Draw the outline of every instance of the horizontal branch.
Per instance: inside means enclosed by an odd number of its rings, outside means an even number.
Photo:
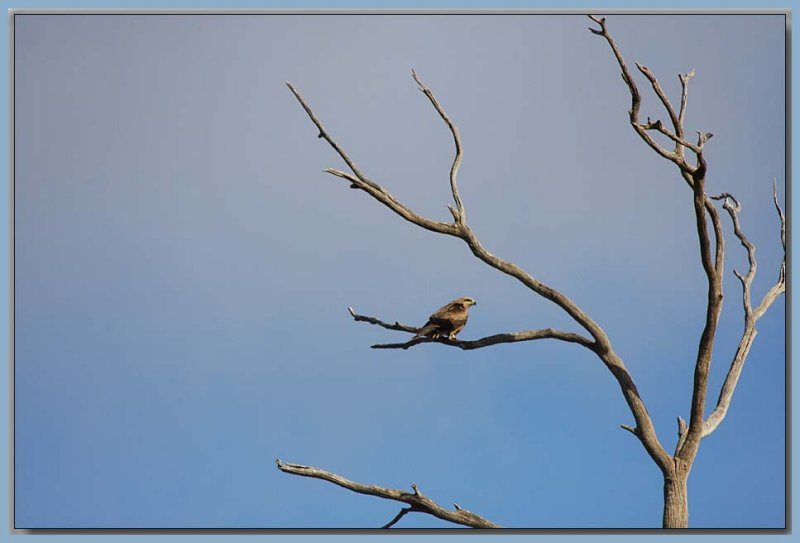
[[[276,466],[285,473],[324,480],[354,492],[400,502],[411,506],[404,509],[384,527],[390,527],[407,513],[412,511],[426,513],[449,522],[474,528],[499,528],[500,526],[476,514],[466,510],[458,506],[452,511],[442,507],[420,492],[416,485],[412,484],[413,492],[407,492],[397,489],[387,488],[375,485],[366,485],[352,481],[334,473],[314,467],[297,464],[285,463],[276,458]]]
[[[502,333],[489,336],[476,340],[466,340],[450,339],[445,336],[441,336],[437,339],[426,337],[416,337],[406,342],[398,343],[371,345],[372,349],[406,349],[422,343],[437,343],[460,348],[464,350],[471,350],[498,344],[537,340],[542,339],[554,339],[583,345],[591,350],[595,349],[595,343],[580,334],[547,328],[547,329]],[[353,308],[349,306],[348,311],[356,322],[365,322],[391,330],[412,333],[416,334],[421,329],[396,322],[392,324],[370,316],[357,314]]]
[[[444,336],[434,339],[426,337],[415,338],[403,343],[377,344],[370,347],[376,349],[407,349],[421,343],[438,343],[466,350],[471,350],[506,343],[512,343],[545,339],[553,339],[580,344],[594,351],[595,343],[579,334],[560,331],[550,328],[546,329],[504,333],[497,334],[476,340],[469,340],[449,339]]]

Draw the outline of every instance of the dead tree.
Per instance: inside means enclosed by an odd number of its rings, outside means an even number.
[[[785,218],[778,201],[777,188],[773,181],[773,198],[780,224],[780,235],[784,253],[776,282],[753,308],[751,288],[756,271],[755,248],[742,231],[739,218],[741,204],[729,192],[710,197],[705,190],[707,166],[703,151],[713,134],[699,131],[696,142],[689,141],[684,128],[689,82],[696,73],[679,74],[682,92],[678,109],[673,106],[656,77],[646,66],[636,63],[637,68],[649,82],[669,118],[668,124],[658,120],[640,120],[641,94],[617,45],[607,30],[605,19],[589,15],[597,27],[588,29],[607,41],[622,72],[622,77],[631,95],[629,123],[642,140],[656,153],[675,165],[692,194],[692,207],[699,243],[700,260],[708,283],[705,321],[696,355],[689,421],[678,416],[678,442],[671,454],[663,447],[633,379],[603,328],[563,293],[543,283],[522,268],[489,252],[468,225],[466,209],[458,190],[457,177],[463,154],[459,130],[430,90],[412,69],[413,79],[452,133],[456,153],[450,171],[449,182],[455,206],[447,205],[454,221],[442,222],[421,216],[399,201],[382,186],[368,178],[329,133],[294,86],[286,83],[319,131],[318,137],[324,139],[342,158],[350,171],[328,168],[325,172],[346,180],[352,189],[362,190],[409,222],[427,230],[461,239],[478,259],[501,272],[515,278],[534,293],[554,303],[569,315],[586,333],[580,334],[550,328],[498,334],[471,341],[421,337],[398,343],[372,345],[377,349],[407,349],[421,343],[435,342],[462,349],[478,349],[502,343],[552,339],[576,344],[594,353],[615,378],[636,424],[621,426],[636,437],[663,474],[663,528],[688,528],[687,480],[702,440],[716,429],[725,417],[743,366],[757,333],[756,323],[785,290]],[[708,388],[708,378],[715,336],[723,301],[723,271],[725,252],[722,219],[713,201],[720,201],[732,221],[735,235],[746,251],[749,265],[746,273],[733,272],[741,284],[744,315],[744,329],[712,413],[704,419]],[[445,509],[420,493],[415,484],[411,492],[357,483],[318,468],[278,461],[277,466],[282,472],[325,480],[355,492],[397,501],[407,504],[384,528],[389,528],[409,512],[425,512],[447,521],[476,528],[493,528],[497,525],[456,505],[454,510]],[[353,320],[413,334],[418,328],[358,314],[350,307]],[[667,138],[675,147],[665,149],[653,136],[655,132]]]

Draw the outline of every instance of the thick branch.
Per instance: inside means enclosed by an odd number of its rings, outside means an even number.
[[[751,299],[752,285],[757,269],[757,262],[755,256],[755,247],[742,231],[739,219],[741,205],[732,195],[725,193],[712,198],[716,200],[723,200],[723,207],[729,214],[733,223],[735,234],[747,252],[748,260],[748,272],[744,275],[734,271],[742,286],[742,297],[744,312],[744,329],[736,351],[720,391],[716,407],[703,424],[702,437],[709,435],[716,429],[725,417],[744,365],[757,333],[756,322],[785,290],[785,219],[777,199],[777,189],[773,184],[773,196],[781,224],[781,236],[784,247],[784,255],[778,280],[763,297],[757,308],[753,310]]]
[[[412,485],[413,493],[405,492],[401,490],[382,487],[375,485],[366,485],[352,481],[334,473],[314,467],[296,464],[286,463],[276,459],[277,468],[286,473],[325,480],[339,486],[357,493],[363,494],[396,501],[407,504],[411,508],[405,508],[391,521],[383,527],[387,528],[391,526],[407,513],[411,511],[426,513],[449,522],[475,528],[499,528],[500,526],[476,514],[456,506],[455,510],[451,511],[442,507],[420,492],[416,485]]]
[[[705,181],[698,170],[694,176],[694,206],[702,265],[707,277],[708,285],[706,319],[703,331],[699,342],[694,374],[690,418],[685,440],[677,455],[684,460],[691,463],[696,455],[703,432],[703,421],[709,374],[715,335],[722,307],[723,296],[721,271],[723,258],[718,258],[716,262],[712,259],[711,246],[706,223],[706,203],[708,199],[704,190]],[[718,252],[720,249],[720,237],[717,244]],[[697,156],[702,160],[702,155]]]

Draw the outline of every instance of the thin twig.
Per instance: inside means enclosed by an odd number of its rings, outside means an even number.
[[[677,136],[682,139],[684,136],[684,125],[686,112],[688,101],[688,83],[695,75],[695,71],[693,68],[688,74],[677,74],[681,83],[682,89],[680,108],[678,116],[678,126],[675,128]],[[679,145],[676,148],[675,152],[681,156],[683,156],[683,147]]]
[[[638,437],[638,436],[637,432],[635,428],[629,425],[623,424],[622,423],[619,427],[629,432],[635,436]]]
[[[368,180],[364,174],[360,170],[354,162],[325,129],[322,124],[297,90],[288,80],[286,84],[290,90],[294,95],[306,112],[319,131],[318,137],[326,140],[340,156],[361,182],[374,188],[378,188],[376,184]]]
[[[386,529],[390,528],[400,520],[404,516],[408,513],[415,510],[412,506],[407,508],[402,508],[395,517],[382,527],[382,529]]]
[[[782,210],[778,199],[776,179],[773,177],[773,199],[776,210],[779,216],[780,221],[781,225],[780,231],[781,241],[783,246],[784,252],[786,248],[785,235],[785,216]]]
[[[663,90],[658,80],[649,68],[637,62],[636,65],[639,70],[649,80],[654,91],[662,103],[670,118],[674,129],[679,139],[682,135],[683,128],[678,115],[675,111],[670,101]]]
[[[459,130],[446,113],[435,97],[431,90],[423,83],[416,72],[412,68],[412,77],[417,84],[419,89],[429,100],[451,131],[454,141],[456,152],[450,173],[450,180],[451,190],[456,206],[455,211],[450,205],[448,207],[457,224],[465,223],[466,219],[465,210],[457,186],[457,176],[463,157],[463,149]]]
[[[383,327],[384,328],[391,330],[407,332],[416,334],[421,329],[416,327],[400,324],[398,321],[393,324],[385,322],[373,317],[357,314],[352,307],[348,307],[348,311],[355,321],[360,322],[365,322]]]

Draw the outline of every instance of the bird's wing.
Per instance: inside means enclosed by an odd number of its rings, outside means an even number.
[[[429,322],[436,320],[451,320],[455,311],[452,302],[437,310],[437,311],[430,316]]]

